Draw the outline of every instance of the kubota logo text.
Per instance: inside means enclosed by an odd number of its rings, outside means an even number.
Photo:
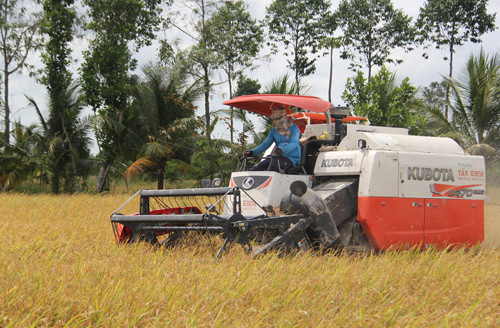
[[[336,158],[334,159],[324,159],[321,164],[321,167],[352,167],[353,165],[353,158],[342,158],[338,159]]]
[[[454,181],[454,177],[452,169],[440,168],[436,168],[414,167],[408,167],[408,180],[428,181],[432,180],[437,181]]]

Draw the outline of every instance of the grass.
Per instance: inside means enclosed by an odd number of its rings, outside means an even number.
[[[220,262],[212,259],[221,240],[202,238],[200,248],[192,245],[174,250],[155,250],[145,245],[117,246],[113,240],[109,216],[119,205],[129,198],[128,194],[63,196],[10,194],[0,194],[0,327],[292,327],[456,327],[461,326],[500,327],[500,251],[499,247],[500,233],[500,189],[489,191],[491,201],[485,206],[486,220],[486,239],[483,245],[472,250],[389,252],[373,256],[326,255],[308,254],[280,259],[272,255],[250,260],[239,247],[234,247]]]
[[[485,206],[485,239],[482,245],[486,248],[493,249],[500,249],[500,187],[495,188],[489,188],[487,192],[489,199]]]

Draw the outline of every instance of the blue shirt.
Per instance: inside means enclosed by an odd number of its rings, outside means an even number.
[[[290,136],[282,135],[277,132],[277,130],[273,127],[270,131],[265,141],[259,146],[252,150],[254,154],[261,154],[271,146],[274,141],[277,147],[283,151],[283,156],[291,160],[294,166],[298,165],[301,160],[301,150],[299,141],[301,136],[300,131],[297,125],[294,124],[289,128],[290,132]]]

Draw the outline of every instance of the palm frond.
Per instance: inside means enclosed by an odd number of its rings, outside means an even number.
[[[126,179],[137,176],[145,172],[146,169],[150,168],[154,168],[156,165],[154,162],[145,157],[141,158],[140,158],[127,168],[123,175]]]
[[[466,152],[472,155],[481,156],[485,157],[486,165],[488,166],[492,164],[494,162],[499,160],[500,158],[500,150],[493,147],[487,144],[475,144],[466,149]]]
[[[500,119],[500,55],[496,54],[490,57],[482,51],[477,55],[472,54],[469,58],[464,68],[460,71],[457,79],[446,79],[447,84],[450,86],[454,102],[449,105],[452,107],[453,118],[452,124],[458,129],[476,141],[473,143],[483,143],[489,134],[498,128],[498,123]]]
[[[34,107],[37,114],[39,118],[41,124],[45,132],[46,131],[48,130],[47,124],[44,117],[43,116],[39,107],[35,100],[31,97],[26,95],[25,96],[28,100],[30,104]]]
[[[181,172],[182,172],[183,175],[192,174],[198,174],[200,173],[200,169],[194,165],[192,165],[183,161],[176,159],[175,159],[170,162],[173,162],[175,165],[177,170]]]

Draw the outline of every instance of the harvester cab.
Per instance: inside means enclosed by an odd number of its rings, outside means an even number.
[[[302,159],[300,164],[287,172],[255,171],[238,171],[232,173],[228,187],[163,190],[141,190],[134,197],[140,196],[139,212],[131,215],[120,214],[121,207],[111,215],[116,241],[121,242],[143,241],[166,246],[175,245],[190,231],[221,235],[224,241],[217,254],[219,258],[231,243],[241,244],[246,251],[256,256],[274,249],[282,253],[315,249],[347,249],[357,251],[437,247],[442,248],[460,246],[470,247],[481,242],[484,235],[485,166],[483,157],[467,155],[453,139],[407,135],[409,130],[347,123],[365,119],[349,116],[345,108],[332,108],[329,103],[315,97],[283,95],[250,95],[227,100],[224,104],[269,116],[272,106],[277,103],[284,106],[301,130]]]

